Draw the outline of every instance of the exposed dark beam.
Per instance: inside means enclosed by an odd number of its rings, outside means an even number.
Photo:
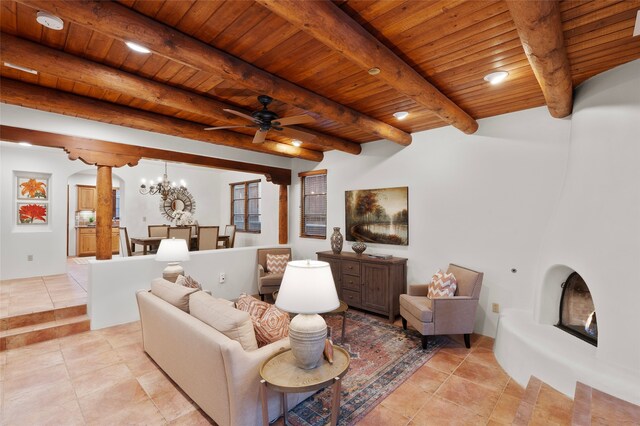
[[[49,11],[62,18],[121,41],[127,41],[133,38],[156,54],[175,62],[181,63],[202,71],[212,73],[264,94],[307,111],[318,119],[323,118],[354,127],[382,138],[404,145],[412,143],[410,135],[388,124],[370,117],[265,71],[224,52],[188,36],[170,27],[145,16],[117,3],[104,1],[42,0],[17,0],[17,2],[36,9]]]

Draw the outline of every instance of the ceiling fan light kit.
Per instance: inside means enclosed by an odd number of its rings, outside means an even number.
[[[224,111],[255,123],[250,125],[209,127],[203,130],[216,130],[236,128],[258,128],[252,143],[262,143],[266,139],[267,133],[271,130],[282,132],[285,136],[300,139],[314,139],[316,136],[300,130],[288,128],[287,126],[304,123],[310,123],[315,121],[314,117],[304,114],[295,116],[281,117],[276,113],[267,108],[272,103],[273,98],[267,95],[261,95],[256,98],[263,105],[262,109],[255,111],[249,115],[242,112],[231,109],[224,109]],[[293,142],[294,146],[300,146]]]

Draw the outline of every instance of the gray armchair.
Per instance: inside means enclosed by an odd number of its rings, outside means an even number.
[[[278,290],[282,281],[283,274],[272,274],[268,273],[266,264],[267,260],[267,254],[276,254],[274,255],[288,254],[290,262],[292,260],[290,248],[270,248],[266,249],[257,249],[258,259],[258,292],[262,300],[264,300],[264,294],[272,293]]]
[[[400,295],[400,311],[403,327],[406,331],[407,322],[422,334],[422,347],[426,350],[428,336],[448,334],[463,334],[466,347],[470,349],[470,335],[473,331],[478,302],[484,273],[471,270],[451,263],[447,271],[453,273],[457,281],[457,289],[455,297],[429,299],[427,296],[428,284],[409,284],[408,293]]]

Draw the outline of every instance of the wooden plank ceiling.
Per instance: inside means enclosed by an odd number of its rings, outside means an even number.
[[[361,143],[381,139],[363,126],[322,118],[297,129],[315,131],[321,139],[305,140],[302,148],[291,147],[292,139],[269,132],[267,145],[250,144],[255,129],[233,129],[230,133],[201,132],[199,128],[247,123],[221,111],[221,103],[247,111],[257,110],[259,90],[249,90],[237,81],[159,54],[140,54],[128,49],[122,41],[101,31],[96,23],[65,19],[64,30],[55,31],[36,24],[36,14],[47,2],[1,1],[2,60],[38,70],[37,76],[2,65],[2,101],[55,112],[88,117],[95,113],[94,119],[215,143],[219,143],[281,155],[319,160],[325,150],[338,149],[357,155]],[[546,101],[527,59],[506,1],[340,0],[335,4],[474,119],[478,119],[544,105]],[[118,7],[128,12],[133,11],[321,96],[409,134],[446,125],[441,118],[339,54],[258,3],[248,1],[171,0],[120,0]],[[640,37],[631,37],[640,0],[560,1],[562,29],[574,87],[592,76],[626,62],[640,58]],[[156,83],[153,90],[165,87],[176,90],[145,97],[123,85],[116,85],[91,68],[102,64],[100,70],[122,72]],[[303,109],[276,99],[269,108],[283,116],[309,113],[317,117],[317,111]],[[482,77],[496,70],[509,71],[509,78],[500,85],[489,85]],[[40,45],[20,45],[21,50],[35,52],[31,55],[12,54],[9,44],[22,42]],[[170,102],[182,96],[200,107],[185,108]],[[401,122],[391,115],[397,111],[409,111],[409,117]],[[61,91],[59,102],[43,102]],[[131,28],[130,41],[136,41],[137,28]],[[60,51],[82,62],[74,63],[69,56],[55,57]],[[77,3],[77,8],[92,7],[90,3]]]

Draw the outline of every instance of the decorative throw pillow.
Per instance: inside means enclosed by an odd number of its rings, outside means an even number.
[[[202,286],[194,279],[190,276],[179,275],[177,278],[175,283],[182,286],[189,288],[195,288],[201,290],[202,290]]]
[[[262,317],[265,312],[271,305],[269,303],[261,301],[249,295],[242,293],[238,299],[236,303],[236,309],[243,311],[248,312],[254,324]]]
[[[273,255],[275,254],[266,254],[266,272],[272,274],[284,274],[287,264],[289,260],[289,254]]]
[[[457,282],[455,276],[451,273],[444,273],[439,269],[433,276],[430,284],[428,288],[428,296],[430,299],[446,297],[453,297],[457,288]]]
[[[189,296],[193,293],[198,291],[198,289],[178,286],[171,282],[161,278],[157,278],[151,281],[151,293],[167,302],[184,311],[189,313]]]
[[[269,306],[260,319],[254,323],[254,328],[257,342],[259,347],[261,347],[277,341],[288,336],[289,325],[290,321],[289,314],[279,309],[274,305],[269,305]]]

